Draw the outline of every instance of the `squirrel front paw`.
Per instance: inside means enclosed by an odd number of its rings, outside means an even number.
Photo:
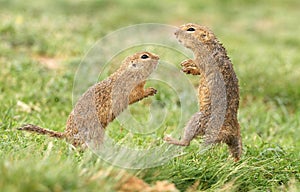
[[[189,60],[185,60],[181,63],[182,69],[182,71],[187,74],[198,75],[200,75],[200,72],[197,66],[192,59],[187,59]]]
[[[150,87],[146,89],[145,90],[145,95],[149,96],[153,96],[154,95],[158,92],[157,91],[155,88],[151,87]]]

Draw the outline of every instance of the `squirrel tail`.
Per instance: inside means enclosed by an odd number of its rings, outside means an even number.
[[[65,136],[66,135],[62,132],[58,132],[46,129],[35,125],[29,124],[25,125],[21,126],[23,127],[16,128],[19,130],[23,131],[23,130],[31,132],[34,132],[40,134],[47,135],[51,137],[60,138],[64,138]]]

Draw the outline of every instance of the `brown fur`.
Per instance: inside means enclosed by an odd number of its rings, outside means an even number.
[[[209,128],[208,125],[209,121],[212,115],[217,114],[218,110],[224,106],[217,106],[216,108],[212,108],[212,93],[220,88],[216,82],[215,85],[217,89],[212,89],[212,80],[209,76],[215,74],[204,73],[215,66],[216,71],[211,70],[211,73],[219,73],[222,77],[226,91],[226,108],[224,120],[220,130],[210,139],[211,144],[223,142],[227,144],[231,154],[237,162],[240,158],[242,150],[242,142],[240,134],[240,126],[237,119],[237,114],[239,106],[239,90],[238,81],[231,62],[227,54],[225,49],[217,39],[213,32],[206,27],[193,24],[187,24],[182,26],[181,26],[175,34],[180,42],[186,47],[190,49],[194,52],[195,60],[189,59],[181,63],[183,72],[187,73],[187,74],[200,75],[199,94],[200,111],[194,115],[186,125],[183,138],[179,141],[169,137],[164,138],[166,141],[172,144],[186,146],[190,144],[190,141],[198,135],[210,136],[207,133],[213,129],[212,124]],[[207,58],[214,61],[212,62],[207,62]],[[188,28],[193,28],[194,30],[189,31]]]
[[[49,135],[50,137],[64,138],[75,146],[80,146],[86,144],[84,143],[90,139],[94,139],[101,143],[102,143],[104,135],[104,130],[108,124],[112,121],[129,105],[141,100],[146,97],[154,95],[157,91],[153,88],[148,88],[144,89],[145,81],[148,77],[155,69],[158,63],[159,57],[149,52],[140,52],[126,58],[118,70],[106,79],[92,86],[81,96],[70,114],[66,124],[66,129],[63,133],[48,130],[31,124],[26,125],[17,129]],[[149,58],[141,58],[146,55]]]

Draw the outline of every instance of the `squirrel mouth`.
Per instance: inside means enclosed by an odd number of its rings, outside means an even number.
[[[182,40],[180,39],[178,31],[177,31],[173,34],[175,34],[176,38],[180,44],[181,42],[182,44]]]
[[[176,38],[178,41],[178,42],[182,43],[182,41],[179,37],[178,33],[175,33]]]

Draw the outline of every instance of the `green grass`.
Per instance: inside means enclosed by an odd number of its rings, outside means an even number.
[[[298,135],[300,128],[300,80],[300,57],[298,51],[300,47],[299,8],[300,4],[298,0],[278,1],[236,1],[176,2],[168,0],[161,3],[154,1],[94,1],[89,2],[76,0],[40,1],[32,2],[12,0],[0,0],[0,170],[0,191],[112,191],[126,172],[134,174],[151,184],[161,180],[167,180],[175,184],[178,189],[194,191],[300,191],[300,139]],[[193,22],[210,26],[226,47],[231,58],[240,81],[241,101],[239,116],[243,136],[244,152],[241,161],[235,163],[230,159],[225,146],[218,146],[203,154],[199,154],[199,141],[193,141],[192,145],[184,150],[188,154],[172,159],[166,164],[155,168],[139,170],[128,170],[112,166],[99,159],[89,151],[79,152],[71,148],[66,142],[37,135],[17,132],[15,128],[25,123],[35,124],[55,130],[63,131],[67,117],[72,108],[72,91],[76,70],[85,54],[98,39],[122,27],[140,23],[163,23],[177,26],[188,22]],[[107,130],[111,137],[128,145],[144,148],[151,142],[161,145],[163,135],[172,132],[178,124],[180,109],[177,96],[165,85],[150,81],[160,91],[156,96],[132,106],[130,110],[136,119],[147,120],[148,112],[144,110],[154,100],[160,100],[162,109],[166,108],[169,112],[166,121],[152,135],[130,134],[126,130],[122,130],[117,122],[112,123]],[[41,59],[51,60],[59,66],[53,67],[42,64]],[[180,63],[182,57],[173,55],[174,63]],[[195,77],[188,77],[194,84],[199,80]],[[28,107],[22,107],[20,102],[25,103]],[[192,108],[187,114],[196,109]]]

